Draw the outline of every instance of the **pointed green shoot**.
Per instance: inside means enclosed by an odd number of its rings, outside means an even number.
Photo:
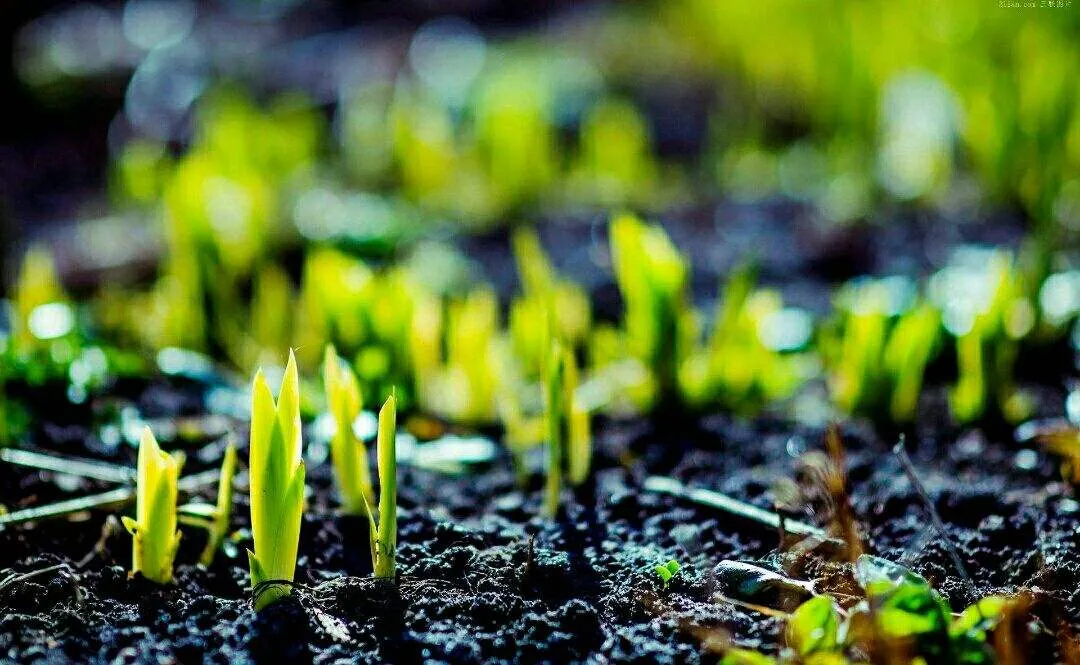
[[[16,319],[13,329],[15,342],[20,346],[33,344],[36,338],[30,329],[30,319],[34,310],[41,305],[66,300],[60,281],[52,252],[43,246],[34,246],[28,250],[23,259],[14,290],[14,312]]]
[[[625,304],[625,327],[633,352],[650,367],[663,399],[677,399],[677,371],[690,318],[688,288],[689,264],[660,226],[646,224],[632,215],[623,214],[615,217],[610,226],[611,253],[616,279]]]
[[[396,454],[396,399],[392,394],[387,399],[380,411],[378,427],[377,450],[380,487],[380,497],[378,509],[379,517],[377,525],[372,511],[368,507],[371,547],[374,575],[378,579],[394,579],[396,572],[397,519]]]
[[[550,352],[545,385],[545,401],[548,436],[546,452],[546,481],[543,508],[544,515],[549,518],[554,518],[558,511],[561,496],[563,469],[565,462],[567,444],[564,426],[565,414],[568,407],[565,388],[566,358],[559,343],[554,343]]]
[[[259,610],[290,593],[289,583],[294,577],[304,499],[305,468],[301,456],[301,429],[299,405],[299,380],[294,356],[291,352],[276,405],[261,369],[256,375],[253,388],[252,417],[249,452],[251,520],[255,551],[248,551],[251,580],[255,593],[255,607]]]
[[[161,450],[150,429],[145,427],[140,441],[137,466],[137,493],[136,518],[122,517],[123,524],[133,537],[133,560],[132,573],[140,573],[149,580],[162,584],[172,582],[173,564],[181,533],[177,530],[177,484],[182,460]]]
[[[331,440],[331,453],[335,477],[340,497],[342,513],[354,515],[366,515],[368,504],[373,496],[373,492],[366,447],[354,434],[353,425],[360,412],[361,400],[359,384],[351,368],[340,359],[332,345],[328,345],[325,352],[323,377],[329,410],[335,422],[336,430]]]
[[[592,442],[589,410],[575,397],[579,381],[577,364],[573,352],[567,348],[563,348],[562,354],[564,358],[563,397],[565,408],[563,415],[564,420],[563,425],[567,442],[566,459],[568,482],[575,486],[581,485],[587,479],[592,457]]]
[[[207,533],[207,542],[198,562],[205,567],[209,567],[228,532],[231,521],[233,497],[232,481],[235,474],[237,455],[235,445],[230,442],[225,451],[220,473],[216,506],[200,502],[186,504],[179,507],[179,519],[182,524],[204,529]]]
[[[939,311],[930,303],[923,303],[902,316],[893,328],[884,351],[883,364],[892,375],[893,383],[889,407],[892,420],[897,423],[908,423],[915,419],[926,367],[936,351],[941,324]]]
[[[228,532],[231,520],[233,500],[233,482],[237,461],[237,453],[235,445],[231,441],[225,451],[220,474],[216,506],[209,526],[207,543],[200,557],[200,563],[208,568],[212,563],[215,555]]]
[[[513,233],[511,240],[512,248],[523,287],[526,295],[534,295],[545,296],[554,286],[554,271],[548,258],[542,248],[536,231],[530,228],[520,228]]]
[[[547,429],[546,464],[546,479],[543,514],[552,519],[558,512],[564,478],[573,486],[580,485],[587,479],[592,457],[592,443],[589,411],[575,396],[578,383],[578,371],[573,351],[559,342],[552,342],[549,347],[544,378],[544,425]]]
[[[984,341],[978,331],[972,331],[956,339],[956,351],[959,376],[958,383],[949,391],[949,403],[953,416],[958,423],[965,424],[977,419],[985,412],[987,387],[984,363]]]

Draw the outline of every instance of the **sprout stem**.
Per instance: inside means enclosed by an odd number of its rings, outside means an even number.
[[[384,403],[379,415],[377,446],[378,464],[380,486],[379,515],[379,524],[375,525],[372,518],[371,527],[374,576],[378,579],[394,579],[396,571],[397,511],[396,464],[396,400],[392,394]]]

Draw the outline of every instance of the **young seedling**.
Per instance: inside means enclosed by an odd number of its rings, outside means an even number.
[[[662,581],[662,585],[666,589],[668,585],[681,568],[680,564],[675,559],[671,559],[666,564],[658,564],[653,568]]]
[[[785,631],[786,641],[789,647],[802,657],[807,657],[813,654],[837,651],[839,640],[839,632],[842,621],[842,616],[832,598],[826,595],[820,595],[803,602],[789,617]]]
[[[831,367],[829,381],[833,400],[843,412],[860,413],[902,424],[911,422],[916,415],[925,369],[938,351],[941,328],[941,314],[937,306],[927,301],[918,302],[900,313],[895,313],[895,296],[885,280],[848,284],[844,294],[848,299],[841,323],[843,331],[832,348],[825,348]]]
[[[785,307],[781,294],[771,289],[755,288],[756,272],[752,264],[743,264],[731,272],[718,303],[710,336],[704,346],[696,348],[681,361],[679,375],[680,389],[687,402],[698,407],[717,402],[738,412],[753,413],[767,403],[789,397],[813,373],[815,361],[802,351],[810,340],[812,327],[808,315],[798,310]]]
[[[378,510],[379,516],[377,524],[373,512],[368,505],[367,510],[369,521],[370,546],[375,578],[393,580],[396,573],[397,517],[396,456],[396,399],[392,394],[387,399],[380,411],[377,438],[377,448],[380,494]]]
[[[25,350],[34,346],[38,338],[33,329],[32,319],[35,311],[40,307],[56,303],[64,303],[67,299],[63,290],[52,253],[43,247],[32,247],[25,254],[14,289],[14,306],[15,324],[13,328],[15,346]]]
[[[571,350],[558,343],[553,343],[550,350],[544,389],[547,435],[546,460],[546,481],[543,512],[546,517],[553,518],[558,512],[564,475],[571,485],[579,485],[587,479],[592,453],[592,445],[588,412],[575,397],[578,373],[574,356]]]
[[[301,458],[301,430],[298,373],[294,356],[291,352],[276,405],[261,369],[256,375],[253,388],[251,433],[249,451],[251,520],[255,551],[247,551],[256,609],[260,609],[289,594],[295,570],[304,497],[305,466]]]
[[[678,400],[677,372],[693,332],[693,313],[689,305],[689,264],[660,226],[648,225],[629,214],[615,217],[610,226],[611,253],[616,279],[625,304],[625,331],[632,354],[641,360],[651,371],[656,390],[661,400]]]
[[[237,461],[237,454],[235,446],[231,441],[225,451],[220,472],[216,505],[212,506],[204,503],[191,503],[180,507],[179,519],[181,523],[206,529],[207,535],[207,542],[198,562],[205,567],[209,567],[227,534],[231,521],[233,498],[233,488],[232,484]]]
[[[955,266],[945,268],[932,278],[930,286],[943,308],[945,325],[956,338],[958,380],[949,392],[949,403],[954,420],[963,425],[987,416],[1014,423],[1025,419],[1033,409],[1030,396],[1018,388],[1014,379],[1014,369],[1020,344],[1035,326],[1036,314],[1027,286],[1028,279],[1010,255],[999,250],[957,257]]]
[[[517,229],[512,237],[512,245],[523,294],[511,301],[509,326],[514,348],[527,379],[540,380],[543,365],[553,335],[572,348],[578,348],[583,344],[591,326],[592,317],[590,299],[581,286],[560,276],[554,269],[549,258],[543,250],[536,232],[531,229]]]
[[[177,511],[178,479],[183,456],[173,456],[161,450],[150,429],[146,427],[143,431],[138,451],[137,476],[136,520],[123,515],[122,522],[133,538],[133,557],[132,574],[139,573],[151,581],[166,584],[172,581],[174,560],[181,535],[177,528]]]
[[[455,422],[488,423],[496,417],[496,392],[501,378],[499,358],[499,304],[495,292],[485,286],[449,302],[444,316],[431,310],[429,303],[414,321],[418,326],[413,329],[412,349],[418,361],[415,365],[420,404],[427,410]],[[433,352],[444,348],[446,354],[441,358]],[[422,343],[430,346],[426,351],[417,347]]]
[[[366,447],[354,434],[353,425],[360,412],[361,402],[359,384],[350,367],[341,361],[332,345],[327,345],[324,362],[324,383],[329,410],[336,424],[336,430],[331,440],[331,452],[336,482],[340,496],[342,511],[347,514],[366,515],[368,502],[373,493]]]
[[[567,443],[563,426],[564,414],[567,407],[564,386],[564,376],[566,372],[566,362],[565,355],[556,343],[549,356],[545,387],[545,399],[548,433],[546,452],[546,480],[543,509],[544,515],[549,518],[554,518],[558,511],[560,502]]]
[[[577,369],[572,353],[568,353],[566,377],[567,381],[566,390],[569,409],[567,428],[569,444],[567,466],[568,479],[571,485],[578,486],[585,482],[588,477],[592,459],[592,442],[590,416],[589,411],[576,396],[577,381]]]

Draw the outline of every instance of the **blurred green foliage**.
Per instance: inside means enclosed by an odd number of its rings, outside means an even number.
[[[846,413],[857,412],[898,423],[910,423],[915,417],[925,369],[939,349],[940,314],[936,307],[926,302],[903,302],[915,286],[905,280],[866,280],[848,284],[838,297],[838,318],[832,329],[827,329],[821,342],[823,353],[830,370],[830,385],[834,402]]]
[[[373,404],[392,390],[405,411],[415,407],[455,422],[502,423],[512,444],[524,449],[543,441],[542,365],[555,338],[582,363],[577,396],[583,413],[722,406],[743,413],[781,407],[824,378],[836,410],[903,424],[916,417],[925,371],[942,350],[956,359],[957,378],[949,400],[956,421],[967,424],[988,415],[1017,421],[1030,408],[1013,374],[1020,345],[1066,335],[1080,311],[1080,279],[1047,272],[1050,248],[1080,220],[1080,106],[1076,87],[1080,26],[1075,12],[1010,10],[969,0],[956,3],[848,3],[772,0],[748,5],[680,0],[621,6],[578,17],[589,38],[556,32],[469,42],[474,66],[460,82],[433,78],[432,62],[414,61],[395,78],[348,87],[332,114],[297,93],[256,101],[236,87],[213,87],[197,104],[190,141],[181,148],[141,138],[121,147],[110,180],[114,202],[157,221],[164,250],[153,283],[140,289],[108,284],[92,302],[93,320],[106,340],[152,350],[176,346],[208,351],[246,372],[295,348],[304,366],[315,367],[326,344],[334,344],[357,376],[362,403]],[[757,285],[749,266],[730,274],[711,318],[695,308],[690,291],[692,265],[659,225],[618,213],[609,226],[611,267],[624,307],[619,323],[595,322],[587,291],[555,272],[535,233],[519,222],[539,211],[630,208],[649,216],[718,185],[735,200],[780,196],[810,203],[825,221],[855,222],[888,200],[952,210],[956,205],[1019,204],[1036,227],[1040,262],[1000,255],[973,265],[948,265],[900,309],[882,303],[883,282],[848,285],[839,293],[834,315],[822,318],[786,305],[778,292]],[[46,339],[27,334],[28,317],[79,319],[75,306],[56,293],[41,255],[31,254],[15,292],[4,362],[46,349],[63,370],[79,355],[82,331]],[[506,303],[472,277],[465,260],[437,242],[413,243],[434,231],[514,222],[512,243],[522,289]],[[680,111],[709,117],[694,150],[672,150],[670,121],[651,106],[669,94]],[[21,362],[30,375],[51,365]]]
[[[683,54],[720,78],[739,103],[725,103],[716,120],[721,177],[730,184],[770,178],[789,194],[810,197],[841,219],[865,214],[874,199],[941,201],[966,174],[974,174],[980,195],[989,201],[1018,203],[1038,226],[1076,231],[1080,168],[1080,18],[1074,8],[1052,6],[1032,9],[1007,8],[980,0],[952,2],[802,2],[798,0],[768,0],[752,3],[719,3],[708,0],[683,0],[662,5],[667,34],[684,40]],[[773,127],[794,127],[794,135],[778,136]],[[636,61],[658,58],[643,53]]]

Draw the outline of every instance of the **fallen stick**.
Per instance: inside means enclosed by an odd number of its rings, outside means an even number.
[[[135,470],[128,467],[59,456],[12,448],[0,449],[0,461],[57,473],[67,474],[102,481],[123,484],[134,482],[136,475]]]
[[[733,498],[724,494],[702,488],[688,487],[673,478],[659,476],[649,476],[644,483],[645,490],[679,497],[744,518],[770,528],[779,529],[782,523],[786,532],[797,535],[817,537],[824,540],[841,542],[830,536],[821,528],[799,521],[786,518],[782,520],[779,514]]]
[[[87,510],[123,505],[134,500],[136,495],[136,487],[128,486],[101,493],[24,509],[0,515],[0,527],[32,521],[36,521],[55,518]],[[179,480],[177,486],[180,491],[189,493],[218,482],[220,470],[212,469],[184,477]]]
[[[899,441],[894,447],[893,451],[909,481],[926,510],[930,518],[932,526],[937,533],[946,552],[950,557],[957,572],[963,581],[972,599],[970,602],[977,603],[979,598],[978,591],[973,579],[969,574],[958,551],[949,534],[934,504],[919,477],[905,449],[905,441],[902,435]],[[981,610],[976,603],[976,611],[981,614]]]

